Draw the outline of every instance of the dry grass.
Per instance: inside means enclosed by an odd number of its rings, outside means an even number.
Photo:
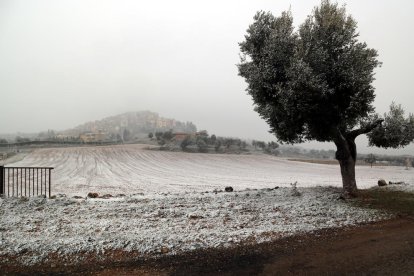
[[[388,211],[399,215],[403,215],[414,216],[414,194],[400,191],[392,191],[392,190],[373,188],[375,189],[360,190],[359,195],[355,202],[358,206]]]

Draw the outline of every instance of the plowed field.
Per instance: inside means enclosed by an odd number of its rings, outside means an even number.
[[[196,191],[211,191],[215,189],[222,189],[226,186],[231,186],[236,190],[251,188],[272,188],[276,186],[287,186],[297,180],[299,186],[341,186],[341,180],[339,166],[333,165],[313,164],[293,161],[266,155],[247,155],[203,154],[146,150],[144,145],[121,145],[119,146],[52,148],[35,150],[20,161],[8,166],[49,166],[54,167],[52,181],[53,193],[64,193],[68,195],[85,195],[89,192],[94,192],[115,194],[120,193],[128,194],[141,192],[146,193],[178,193]],[[378,179],[383,178],[389,181],[404,181],[414,183],[414,176],[410,170],[406,170],[402,167],[357,167],[357,180],[359,187],[364,188],[376,185]]]

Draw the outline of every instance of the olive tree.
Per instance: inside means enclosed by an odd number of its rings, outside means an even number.
[[[347,14],[345,8],[326,0],[321,3],[295,31],[291,12],[283,12],[278,18],[267,12],[259,12],[254,16],[254,21],[247,30],[244,41],[240,43],[241,61],[238,67],[240,76],[244,78],[248,85],[246,91],[251,95],[255,105],[255,109],[270,126],[270,132],[274,133],[280,142],[297,143],[313,140],[324,142],[332,142],[337,146],[336,159],[339,161],[345,195],[354,195],[357,189],[355,178],[355,165],[357,154],[355,140],[359,135],[373,133],[369,136],[371,145],[386,147],[397,147],[406,145],[414,139],[413,131],[414,127],[412,115],[407,120],[402,116],[400,107],[393,105],[388,123],[383,125],[384,118],[376,114],[372,104],[375,97],[373,84],[374,78],[374,69],[381,65],[377,58],[377,51],[368,47],[366,43],[358,41],[357,22]],[[402,138],[401,132],[407,135]]]

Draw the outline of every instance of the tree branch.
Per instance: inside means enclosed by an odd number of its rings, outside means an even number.
[[[378,119],[373,122],[366,125],[358,129],[352,130],[345,136],[350,139],[354,139],[359,135],[368,133],[380,125],[385,120],[383,119]]]

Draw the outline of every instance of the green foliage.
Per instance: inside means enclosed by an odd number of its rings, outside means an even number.
[[[170,141],[174,136],[172,130],[168,130],[170,131],[167,131],[162,134],[162,138],[166,141]]]
[[[160,131],[156,132],[155,131],[155,136],[157,140],[160,140],[162,138],[163,132],[158,132]]]
[[[24,138],[20,136],[16,136],[15,141],[18,143],[24,143],[32,141],[28,138]]]
[[[208,133],[207,130],[200,130],[197,134],[198,136],[207,137],[210,135]]]
[[[281,153],[276,149],[279,147],[279,144],[273,141],[272,142],[268,142],[267,145],[265,143],[263,148],[262,146],[262,148],[264,153],[278,155]]]
[[[262,150],[266,148],[266,143],[263,141],[255,141],[255,148],[256,146],[258,147],[262,149]]]
[[[2,138],[1,140],[0,138],[0,144],[8,144],[8,141],[7,140]]]
[[[404,111],[401,106],[396,104],[392,103],[390,107],[390,111],[384,114],[384,120],[381,126],[377,127],[368,134],[369,142],[369,146],[374,146],[386,148],[390,147],[395,148],[406,146],[414,140],[414,115],[410,114],[406,119],[404,116]]]
[[[283,12],[278,18],[269,13],[259,12],[255,15],[253,24],[249,26],[245,40],[239,44],[243,59],[238,66],[240,76],[244,77],[248,85],[247,91],[252,97],[255,104],[255,109],[266,121],[279,140],[290,143],[298,143],[308,140],[333,141],[339,131],[344,134],[349,132],[359,125],[360,121],[368,118],[373,112],[374,88],[372,84],[375,68],[380,65],[376,50],[368,48],[366,44],[358,41],[357,25],[353,18],[347,15],[344,8],[326,1],[322,2],[295,32],[292,15],[288,12]]]
[[[123,134],[123,140],[125,141],[129,141],[131,138],[131,133],[128,129],[124,129]]]
[[[153,137],[154,136],[152,132],[151,132],[148,134],[148,138],[152,139]]]
[[[221,139],[217,139],[214,146],[216,152],[219,152],[222,144],[222,140]]]
[[[247,147],[247,143],[245,141],[241,141],[240,144],[240,149],[245,150]]]
[[[223,145],[227,148],[225,149],[229,149],[231,146],[232,145],[235,143],[235,139],[231,138],[225,138],[223,142]]]
[[[369,163],[369,165],[370,163],[372,168],[372,164],[376,162],[376,156],[372,154],[369,154],[367,158],[366,157],[365,162]]]
[[[181,142],[180,146],[183,151],[186,151],[188,146],[192,144],[191,138],[188,134],[188,136],[186,136],[184,140]]]
[[[269,142],[268,143],[268,148],[273,149],[271,150],[276,149],[279,147],[279,144],[273,141]]]
[[[210,139],[210,143],[211,145],[215,145],[217,138],[215,134],[211,135]]]
[[[200,137],[198,137],[196,141],[197,149],[198,147],[199,152],[204,153],[208,152],[208,146],[205,139],[204,139]]]

